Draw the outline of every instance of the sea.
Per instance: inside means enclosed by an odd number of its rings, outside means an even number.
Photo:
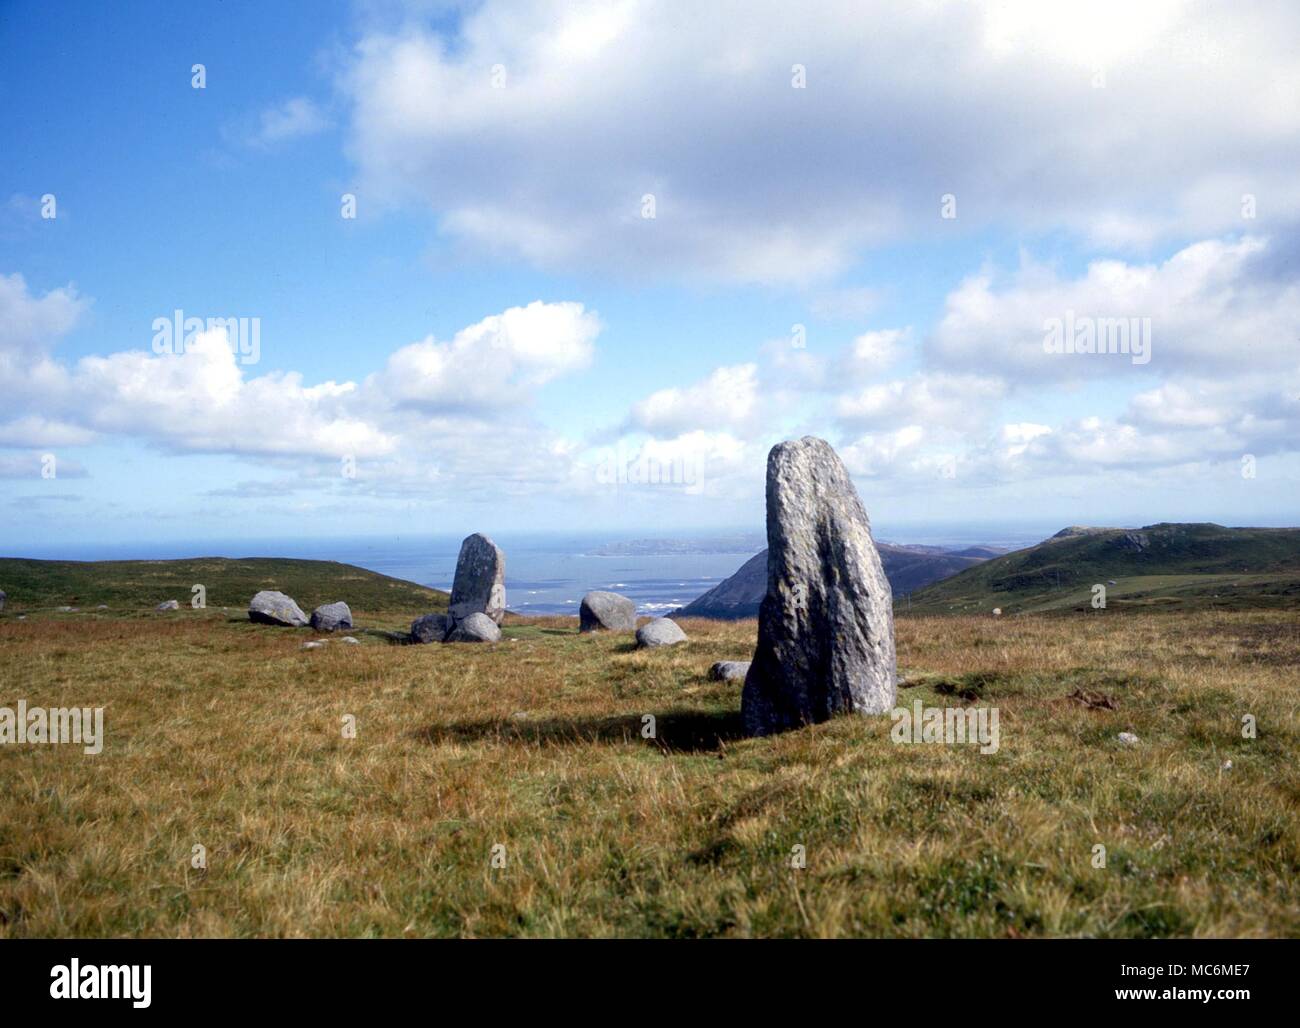
[[[615,591],[633,600],[642,615],[662,614],[683,606],[727,578],[766,544],[761,533],[736,533],[718,540],[664,540],[661,548],[636,537],[492,533],[492,538],[506,554],[507,608],[522,614],[576,614],[583,594],[596,589]],[[35,545],[3,555],[62,560],[157,560],[202,557],[278,557],[338,561],[449,592],[462,536],[383,536],[175,542],[141,540],[125,543]],[[952,545],[990,540],[984,537],[954,537],[950,531],[944,541]],[[930,542],[927,537],[903,541]]]

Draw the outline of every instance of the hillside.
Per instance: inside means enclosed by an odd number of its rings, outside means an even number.
[[[0,558],[0,589],[7,593],[4,616],[71,606],[81,613],[97,612],[101,603],[114,613],[129,611],[151,612],[158,603],[173,598],[189,609],[194,584],[205,586],[207,608],[243,610],[256,592],[263,589],[280,590],[293,597],[306,612],[323,603],[345,600],[355,613],[369,611],[418,614],[446,608],[447,594],[343,563],[324,561],[271,558],[224,558],[206,557],[180,560],[144,560],[87,562]]]
[[[1158,610],[1292,608],[1300,606],[1300,529],[1232,528],[1207,523],[1181,524],[1160,523],[1139,529],[1071,527],[1035,546],[997,557],[911,594],[909,612],[935,614],[988,612],[997,607],[1005,613],[1042,613],[1091,610],[1092,586],[1106,585],[1106,609],[1140,608]]]
[[[976,552],[987,548],[974,548],[958,553],[946,551],[939,547],[901,546],[881,543],[877,545],[887,579],[896,598],[933,582],[949,577],[986,559]],[[766,564],[767,550],[763,550],[745,563],[736,573],[676,612],[673,617],[703,617],[725,619],[756,617],[766,589]]]

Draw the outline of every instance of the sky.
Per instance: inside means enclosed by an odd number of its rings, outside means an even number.
[[[829,439],[846,463],[879,535],[898,541],[936,532],[1210,520],[1233,525],[1300,525],[1300,9],[1292,3],[967,3],[403,2],[43,4],[0,2],[0,551],[10,555],[55,544],[488,531],[696,535],[762,527],[765,457],[774,442],[809,433]]]

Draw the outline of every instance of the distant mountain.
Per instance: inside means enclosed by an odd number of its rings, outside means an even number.
[[[896,598],[913,590],[955,574],[983,561],[984,557],[948,551],[940,547],[924,546],[903,546],[880,543],[876,546],[880,553],[884,570]],[[673,616],[733,619],[757,616],[760,604],[766,591],[767,550],[763,550],[750,559],[732,576],[676,612]]]
[[[1106,609],[1174,609],[1278,607],[1300,607],[1300,529],[1231,528],[1209,523],[1161,523],[1137,529],[1071,526],[1037,545],[985,561],[953,577],[932,584],[911,594],[911,613],[980,613],[999,608],[1005,613],[1092,610],[1093,585],[1106,586]]]

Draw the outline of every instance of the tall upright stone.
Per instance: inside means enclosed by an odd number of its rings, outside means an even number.
[[[505,611],[504,554],[486,535],[476,533],[463,540],[457,563],[448,612],[456,623],[475,613],[484,613],[499,625]]]
[[[894,708],[896,691],[896,663],[891,591],[871,534],[869,520],[842,461],[827,442],[811,436],[773,446],[768,458],[766,489],[768,552],[766,594],[760,606],[758,644],[742,691],[742,716],[749,735],[764,735],[826,720],[839,713],[881,714]]]

